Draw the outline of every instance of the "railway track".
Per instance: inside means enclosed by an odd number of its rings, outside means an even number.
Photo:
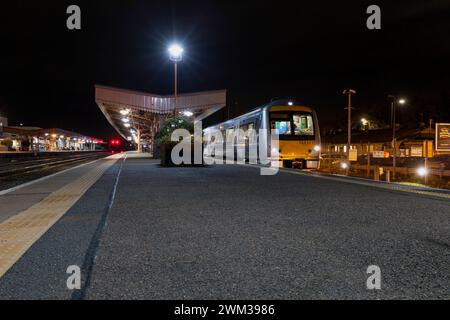
[[[94,152],[96,153],[78,154],[68,154],[38,158],[32,160],[26,159],[10,159],[7,161],[0,161],[0,190],[4,189],[32,180],[48,175],[67,168],[108,156],[110,153],[102,152]]]

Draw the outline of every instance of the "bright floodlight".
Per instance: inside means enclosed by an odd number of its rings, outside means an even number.
[[[427,168],[423,167],[419,167],[421,168],[418,168],[417,172],[419,176],[423,177],[427,175],[428,173],[428,172]]]
[[[406,100],[404,99],[399,99],[398,103],[403,105],[404,104],[406,103]]]
[[[291,101],[289,101],[288,104],[289,106],[293,106],[293,102]]]
[[[189,111],[184,111],[183,114],[184,116],[189,117],[193,116],[193,112]]]
[[[170,55],[170,59],[175,62],[183,60],[182,59],[182,57],[184,50],[180,45],[176,44],[172,44],[169,48],[168,50]]]
[[[362,118],[361,121],[362,125],[366,126],[368,124],[368,120],[364,118]]]

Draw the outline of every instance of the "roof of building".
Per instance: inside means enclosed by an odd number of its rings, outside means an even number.
[[[201,120],[221,109],[226,106],[226,90],[219,90],[184,94],[166,96],[105,86],[95,85],[95,101],[109,122],[123,138],[133,137],[134,142],[138,142],[136,132],[139,131],[141,141],[145,141],[151,144],[158,130],[162,120],[188,112],[191,116],[193,120]]]
[[[76,138],[85,140],[99,142],[103,140],[71,131],[66,130],[58,128],[48,128],[32,127],[12,126],[9,127],[3,127],[3,132],[20,136],[28,136],[43,137],[47,135],[51,135],[55,134],[60,135],[64,135],[65,137]]]

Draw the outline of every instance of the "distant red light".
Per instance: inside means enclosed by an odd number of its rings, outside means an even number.
[[[110,143],[112,145],[119,145],[120,144],[120,140],[111,140]]]

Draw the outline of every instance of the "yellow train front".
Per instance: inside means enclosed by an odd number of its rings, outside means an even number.
[[[271,151],[271,157],[273,161],[280,160],[280,166],[284,167],[306,169],[315,169],[319,168],[320,162],[320,132],[316,113],[313,108],[299,104],[292,100],[278,100],[272,102],[263,108],[266,119],[263,122],[271,129],[277,129],[279,137],[278,153],[273,153],[273,145]]]

